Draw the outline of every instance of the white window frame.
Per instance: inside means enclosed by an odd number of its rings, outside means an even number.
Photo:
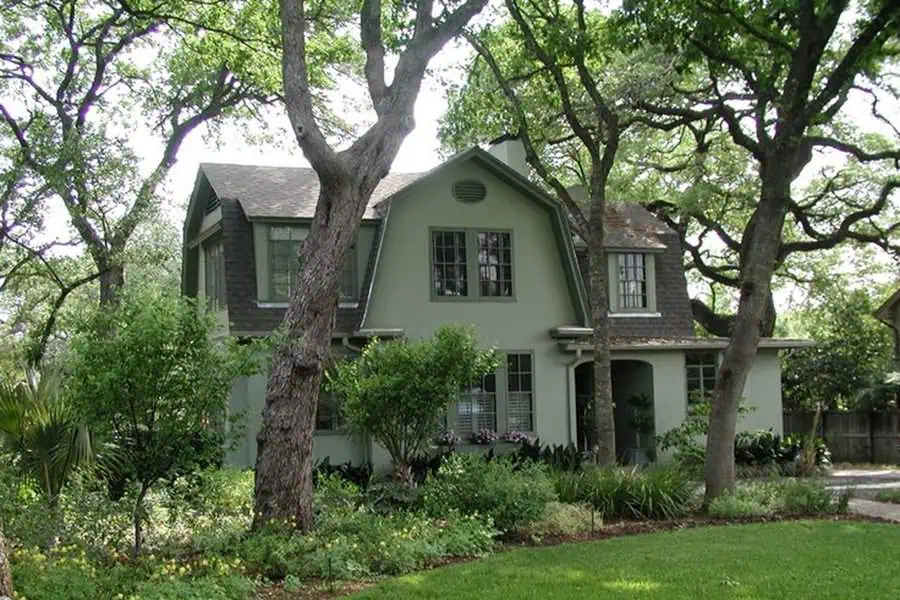
[[[659,316],[657,305],[656,290],[656,278],[655,271],[656,255],[650,252],[630,251],[609,251],[608,255],[608,289],[609,313],[615,316]],[[621,305],[619,294],[620,273],[619,262],[620,256],[629,254],[639,255],[643,256],[645,276],[647,303],[646,307],[626,308]]]

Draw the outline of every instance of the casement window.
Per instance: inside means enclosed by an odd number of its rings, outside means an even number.
[[[655,256],[649,253],[631,252],[614,252],[609,254],[608,266],[609,270],[609,308],[611,313],[655,313],[657,309],[656,305],[655,282]]]
[[[339,410],[339,402],[337,396],[324,390],[320,391],[317,407],[316,418],[316,432],[335,432],[340,431],[343,425]]]
[[[495,373],[484,375],[481,382],[462,391],[458,395],[456,415],[456,432],[464,437],[482,429],[497,430],[497,378]]]
[[[473,300],[482,299],[514,299],[514,287],[512,233],[508,231],[461,230],[431,230],[431,242],[432,298]]]
[[[433,295],[443,297],[463,297],[468,296],[467,248],[465,231],[432,231],[432,273]]]
[[[534,426],[533,414],[534,410],[533,395],[533,362],[531,353],[508,353],[507,358],[507,403],[506,407],[507,417],[507,431],[534,431]]]
[[[208,308],[211,312],[226,308],[224,254],[221,240],[203,245],[205,286],[204,290]]]
[[[499,232],[485,231],[477,233],[478,247],[479,291],[482,297],[509,297],[513,296],[511,233],[505,232]]]
[[[276,302],[287,302],[293,289],[299,284],[300,252],[301,245],[307,234],[306,228],[273,225],[268,227],[269,300]],[[355,244],[349,251],[341,272],[340,301],[353,302],[358,301],[358,285],[356,251]]]
[[[699,403],[710,399],[715,385],[718,367],[718,353],[713,351],[686,352],[685,363],[688,399],[689,404]]]
[[[299,284],[299,268],[300,264],[299,253],[303,239],[305,239],[307,232],[301,228],[286,226],[269,226],[268,231],[269,275],[269,300],[280,302],[288,302],[291,291]]]

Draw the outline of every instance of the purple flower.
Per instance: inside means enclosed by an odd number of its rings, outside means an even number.
[[[529,442],[531,441],[531,437],[527,433],[519,431],[508,431],[502,436],[502,440],[506,442],[517,444]]]
[[[439,433],[435,436],[434,441],[436,445],[441,446],[454,447],[461,442],[461,438],[452,430],[448,430]]]
[[[471,439],[472,443],[482,445],[488,445],[494,442],[499,438],[495,431],[488,429],[481,429],[471,435]]]

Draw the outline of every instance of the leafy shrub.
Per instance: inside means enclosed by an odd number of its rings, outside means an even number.
[[[708,514],[713,517],[727,519],[764,516],[771,514],[771,509],[757,501],[750,498],[742,497],[736,494],[726,494],[712,500],[708,508]]]
[[[313,478],[316,485],[321,477],[336,474],[342,478],[364,489],[368,484],[372,476],[373,471],[371,464],[365,463],[355,466],[350,461],[336,465],[331,465],[329,456],[320,460],[314,465]]]
[[[589,504],[573,504],[557,502],[549,502],[546,507],[544,515],[538,520],[530,524],[524,531],[533,535],[575,535],[591,532],[602,527],[602,517]]]
[[[735,464],[740,465],[766,465],[774,463],[784,462],[781,451],[782,447],[781,438],[770,429],[750,432],[741,432],[736,435],[734,448],[735,456]]]
[[[229,575],[224,577],[206,576],[195,578],[183,578],[166,581],[148,581],[140,583],[135,591],[137,596],[142,600],[244,600],[252,597],[255,585],[252,581],[240,575]]]
[[[439,469],[436,475],[428,478],[421,492],[424,507],[427,513],[437,518],[454,511],[469,515],[484,515],[490,518],[495,526],[502,531],[509,531],[541,518],[547,503],[555,499],[552,483],[544,466],[529,461],[517,466],[512,460],[503,458],[487,461],[480,456],[458,454],[449,457]]]
[[[584,462],[584,454],[572,443],[565,445],[548,445],[543,448],[539,439],[532,439],[523,440],[518,448],[508,456],[517,463],[528,461],[545,463],[552,471],[569,471],[576,472],[582,470]]]
[[[478,518],[461,516],[453,512],[442,519],[431,519],[419,513],[376,514],[360,509],[329,520],[309,535],[301,536],[292,532],[270,529],[253,535],[242,546],[242,555],[251,571],[273,580],[280,580],[287,577],[304,578],[311,577],[347,580],[367,578],[372,576],[401,574],[444,560],[449,557],[482,555],[492,548],[495,531],[488,522]]]
[[[580,473],[561,472],[556,474],[555,481],[557,492],[562,502],[577,503],[589,503],[606,518],[635,519],[668,519],[681,516],[689,511],[696,494],[695,485],[682,471],[670,465],[645,470],[615,467],[599,468],[590,468]]]
[[[840,506],[831,491],[826,488],[822,482],[814,480],[791,480],[782,485],[780,491],[780,500],[783,510],[788,513],[801,514],[829,514],[838,512]]]
[[[886,491],[881,491],[876,494],[876,500],[880,502],[885,502],[889,503],[900,504],[900,491],[896,490],[884,490]]]

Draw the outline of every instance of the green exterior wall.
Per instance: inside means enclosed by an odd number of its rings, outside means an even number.
[[[402,328],[409,339],[427,337],[443,324],[474,324],[483,345],[510,351],[532,351],[534,356],[535,424],[541,439],[549,443],[568,443],[570,418],[566,396],[569,356],[561,352],[547,332],[555,326],[577,323],[576,309],[567,287],[560,250],[556,243],[549,212],[531,200],[525,198],[475,164],[463,163],[413,187],[407,195],[392,202],[364,328]],[[446,229],[468,228],[512,231],[514,299],[488,300],[431,298],[431,228]],[[458,202],[451,193],[453,181],[478,178],[488,188],[485,200],[472,204]]]

